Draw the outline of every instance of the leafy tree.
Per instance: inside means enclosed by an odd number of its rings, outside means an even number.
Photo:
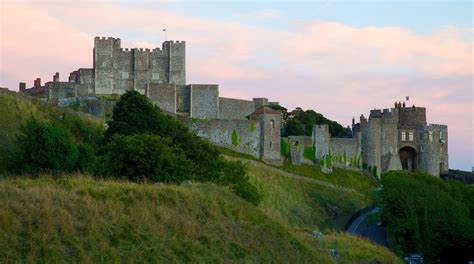
[[[289,113],[284,128],[284,133],[286,136],[297,135],[301,135],[312,136],[313,126],[317,124],[327,124],[330,132],[332,136],[337,137],[343,137],[350,136],[350,128],[348,132],[348,130],[338,123],[334,121],[328,119],[321,114],[316,112],[313,110],[307,110],[305,111],[300,108],[297,108]]]
[[[78,150],[69,133],[65,128],[53,124],[40,122],[34,119],[30,119],[21,127],[20,132],[15,141],[14,146],[14,152],[11,164],[12,170],[21,173],[30,173],[35,174],[41,172],[70,172],[77,169],[77,162],[79,154]]]
[[[167,179],[195,179],[201,181],[210,181],[223,184],[233,182],[232,188],[237,194],[250,201],[255,201],[259,191],[253,187],[245,176],[245,170],[232,171],[231,167],[235,169],[234,161],[223,161],[217,148],[208,141],[203,140],[193,133],[182,123],[176,119],[164,113],[150,102],[148,98],[135,91],[127,91],[120,99],[114,108],[112,119],[108,123],[109,127],[105,134],[105,142],[114,142],[117,135],[123,135],[152,134],[161,138],[163,148],[168,149],[168,154],[164,156],[154,152],[155,149],[146,148],[142,150],[157,155],[164,160],[157,160],[143,156],[144,161],[140,168],[133,171],[142,177],[151,177],[157,180],[162,180],[161,176],[157,178],[153,175],[165,170]],[[116,151],[121,151],[117,143],[110,147],[106,146],[105,151],[110,156],[105,155],[104,159],[112,161]],[[137,161],[123,165],[116,165],[120,175],[133,175],[131,173],[121,171],[128,166],[138,166]],[[179,174],[170,162],[176,162],[185,164],[183,174]],[[163,162],[159,171],[152,171],[151,166],[157,162]],[[126,161],[133,158],[124,152],[119,152],[125,157],[120,161]],[[126,138],[118,138],[122,144],[129,143]],[[138,150],[128,149],[135,151],[137,155],[141,154]],[[187,165],[185,161],[189,161],[189,170]],[[171,166],[168,171],[167,166]],[[150,171],[152,173],[144,173]],[[136,141],[141,141],[135,138]]]
[[[386,173],[382,179],[383,189],[382,193],[383,201],[382,217],[387,223],[388,230],[394,237],[396,242],[405,253],[414,252],[422,252],[431,262],[439,259],[443,262],[448,261],[453,263],[462,262],[467,262],[469,248],[474,242],[474,220],[472,216],[472,206],[468,203],[473,201],[465,196],[472,192],[472,187],[468,186],[453,185],[421,172],[410,173],[397,171]]]
[[[189,179],[191,173],[192,163],[186,159],[183,151],[179,148],[173,145],[171,139],[149,134],[138,134],[129,136],[115,135],[105,148],[105,155],[100,158],[100,165],[98,169],[100,174],[115,177],[126,178],[133,181],[174,182],[179,182],[185,179]]]

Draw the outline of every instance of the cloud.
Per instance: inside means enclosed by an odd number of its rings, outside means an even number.
[[[124,47],[160,47],[164,37],[161,28],[167,28],[168,39],[187,40],[187,78],[190,83],[219,83],[221,95],[240,98],[267,97],[272,101],[278,101],[291,108],[298,106],[314,109],[344,124],[348,124],[352,116],[367,115],[370,109],[391,107],[394,101],[410,95],[416,105],[427,106],[429,122],[449,124],[451,164],[466,169],[472,162],[473,135],[472,82],[473,73],[472,48],[472,28],[460,28],[448,25],[429,34],[418,34],[401,27],[356,27],[332,21],[288,21],[289,31],[280,30],[241,24],[238,19],[222,20],[187,15],[177,10],[163,9],[151,4],[147,7],[106,2],[42,2],[2,3],[0,57],[0,85],[16,89],[18,81],[28,81],[38,76],[49,81],[56,70],[63,75],[80,67],[92,67],[93,36],[120,36]],[[251,14],[259,17],[278,18],[281,14],[275,10],[258,10]]]

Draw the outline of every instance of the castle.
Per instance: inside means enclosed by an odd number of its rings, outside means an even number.
[[[266,98],[256,98],[245,100],[220,97],[218,84],[186,84],[186,45],[184,41],[165,41],[160,48],[151,49],[121,48],[121,39],[113,38],[96,37],[94,41],[93,60],[93,68],[81,68],[70,73],[68,82],[60,82],[58,72],[53,77],[53,81],[41,85],[41,79],[36,79],[32,88],[26,89],[26,83],[19,83],[19,92],[40,97],[49,103],[61,106],[77,106],[81,111],[95,115],[109,115],[115,102],[109,98],[123,94],[128,90],[135,90],[145,95],[164,111],[176,116],[198,135],[218,145],[227,147],[239,152],[245,153],[270,163],[281,163],[285,157],[281,150],[281,144],[289,144],[289,159],[295,164],[322,162],[329,159],[335,164],[356,169],[363,169],[377,175],[387,171],[400,169],[411,170],[419,169],[435,175],[448,170],[448,141],[447,126],[426,124],[426,109],[421,107],[407,107],[398,102],[391,110],[372,110],[368,120],[362,115],[358,124],[353,120],[352,130],[353,138],[332,138],[327,125],[314,125],[312,137],[297,136],[281,139],[282,116],[280,112],[267,107],[277,102],[271,102]],[[309,151],[314,155],[305,155]]]

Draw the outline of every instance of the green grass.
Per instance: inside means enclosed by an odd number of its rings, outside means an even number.
[[[231,262],[332,263],[328,253],[329,248],[338,247],[341,262],[379,262],[388,263],[397,260],[395,256],[386,250],[361,239],[353,238],[343,234],[329,232],[316,242],[307,232],[298,232],[274,219],[263,210],[244,201],[225,188],[210,184],[195,184],[188,186],[140,184],[112,181],[100,181],[76,176],[54,180],[50,178],[28,179],[7,179],[0,182],[0,259],[5,263],[16,262],[59,263],[66,262],[131,262],[135,263],[150,262]]]
[[[284,224],[299,229],[303,229],[309,232],[314,229],[324,229],[335,228],[341,230],[352,214],[361,209],[368,206],[371,202],[369,198],[362,194],[354,192],[349,192],[338,189],[325,186],[309,181],[301,180],[286,176],[280,173],[266,169],[258,164],[246,163],[247,172],[251,180],[259,189],[264,195],[262,203],[259,206],[266,214]],[[336,212],[333,210],[337,208]]]
[[[293,165],[289,163],[285,163],[283,166],[279,166],[278,168],[285,171],[297,174],[311,178],[322,180],[344,187],[353,189],[367,195],[370,195],[375,187],[374,181],[362,173],[357,171],[347,170],[333,167],[333,172],[329,174],[322,173],[319,166],[303,164],[301,165]]]
[[[226,156],[245,159],[257,161],[260,160],[248,154],[237,152],[224,147],[217,147],[222,154]]]

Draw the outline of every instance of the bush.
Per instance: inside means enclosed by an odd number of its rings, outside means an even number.
[[[70,172],[76,170],[79,153],[76,146],[73,142],[69,133],[65,128],[52,124],[40,122],[34,119],[30,119],[21,127],[20,132],[15,141],[14,146],[14,152],[11,164],[11,170],[20,173],[29,173],[36,174],[42,172],[50,172],[54,173],[61,172]]]
[[[382,195],[383,200],[382,209],[382,217],[387,223],[388,231],[393,235],[396,243],[400,246],[404,253],[422,252],[429,261],[441,260],[441,262],[460,263],[466,263],[469,255],[469,245],[474,244],[474,220],[472,216],[472,198],[465,197],[472,191],[472,186],[462,186],[450,183],[421,172],[410,173],[398,171],[386,173],[382,179],[383,188]]]
[[[219,163],[221,163],[222,172],[221,176],[217,182],[221,184],[230,186],[234,193],[246,200],[256,205],[260,203],[263,197],[259,192],[256,187],[249,182],[249,178],[246,174],[244,165],[239,161],[235,162],[231,161],[227,161],[221,158],[220,157]]]
[[[111,177],[124,178],[137,182],[147,181],[160,182],[178,182],[190,178],[192,165],[186,158],[182,150],[177,147],[172,145],[171,139],[148,134],[140,134],[127,136],[119,135],[114,136],[104,149],[104,156],[100,158],[100,164],[97,169],[96,173],[102,175]]]

